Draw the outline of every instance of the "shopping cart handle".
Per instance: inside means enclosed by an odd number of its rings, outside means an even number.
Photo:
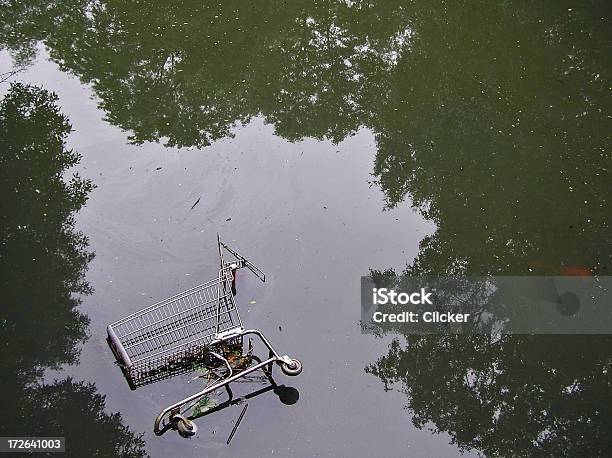
[[[256,276],[263,282],[265,282],[265,278],[266,276],[264,272],[254,264],[246,259],[245,257],[241,255],[231,248],[224,243],[218,240],[219,246],[224,248],[231,254],[239,261],[238,268],[246,267]]]
[[[244,267],[246,267],[263,282],[265,282],[266,276],[264,272],[256,266],[249,261],[245,259],[241,260],[244,265]]]

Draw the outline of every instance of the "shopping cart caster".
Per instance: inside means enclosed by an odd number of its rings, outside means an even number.
[[[295,376],[299,375],[302,371],[302,363],[297,359],[291,359],[290,362],[281,362],[281,369],[283,373],[289,376]]]
[[[194,436],[197,432],[197,425],[192,421],[180,414],[177,414],[172,417],[172,421],[175,427],[178,431],[181,437],[188,438]]]

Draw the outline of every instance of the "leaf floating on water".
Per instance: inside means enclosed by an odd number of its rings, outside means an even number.
[[[198,365],[194,367],[194,371],[199,374],[191,380],[195,380],[202,377],[208,377],[211,371],[206,367],[203,365]]]
[[[196,404],[193,409],[193,416],[199,416],[212,409],[216,407],[218,403],[216,399],[212,399],[206,396],[199,400]]]

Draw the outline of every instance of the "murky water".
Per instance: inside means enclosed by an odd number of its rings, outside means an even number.
[[[58,94],[57,106],[73,125],[66,144],[83,156],[74,169],[97,188],[61,187],[62,164],[27,160],[29,150],[53,152],[63,125],[48,106],[37,117],[7,108],[2,114],[2,199],[3,363],[8,369],[2,388],[3,412],[16,413],[14,422],[2,425],[2,436],[64,431],[72,456],[148,453],[152,456],[457,456],[462,452],[490,455],[604,455],[610,448],[610,354],[608,337],[511,337],[495,343],[480,337],[376,338],[359,332],[359,281],[372,268],[431,275],[468,274],[556,275],[578,271],[608,276],[612,258],[610,221],[611,173],[610,8],[603,2],[486,3],[464,1],[437,7],[422,2],[275,4],[156,3],[80,2],[3,4],[0,34],[0,95],[10,94],[11,80],[35,85]],[[216,232],[268,273],[266,285],[240,271],[238,303],[246,325],[263,330],[279,351],[301,359],[305,371],[294,379],[275,371],[275,382],[298,390],[298,402],[286,406],[263,380],[234,384],[234,397],[255,393],[232,443],[225,442],[244,404],[236,404],[198,420],[199,434],[189,441],[170,431],[159,438],[151,432],[154,417],[162,408],[199,389],[188,375],[130,391],[105,343],[106,324],[216,275]],[[37,105],[25,88],[11,106]]]

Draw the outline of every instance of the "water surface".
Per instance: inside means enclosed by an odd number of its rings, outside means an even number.
[[[359,277],[374,269],[394,269],[398,274],[471,275],[557,275],[577,270],[605,276],[610,268],[611,121],[609,8],[605,2],[456,2],[434,6],[424,2],[339,2],[243,5],[190,2],[157,3],[80,1],[43,4],[32,2],[3,5],[1,71],[21,70],[10,78],[57,92],[59,106],[73,126],[67,145],[84,156],[75,169],[97,186],[76,216],[76,227],[89,241],[67,241],[70,257],[82,252],[81,265],[60,268],[56,285],[82,278],[93,291],[75,286],[61,293],[58,303],[90,318],[69,317],[74,333],[50,328],[46,319],[26,342],[34,347],[24,354],[39,355],[34,342],[65,342],[59,359],[14,359],[23,369],[64,367],[61,371],[46,371],[45,382],[55,377],[95,383],[95,393],[106,395],[106,413],[119,411],[132,436],[115,424],[117,441],[131,441],[151,455],[262,456],[456,456],[462,451],[492,455],[574,455],[579,448],[601,456],[609,447],[609,421],[601,417],[610,405],[608,338],[514,337],[497,342],[463,338],[372,338],[359,330]],[[157,411],[196,389],[186,376],[130,392],[104,342],[106,324],[215,275],[216,232],[268,272],[265,287],[246,274],[241,277],[239,301],[245,323],[263,330],[280,351],[302,359],[305,370],[297,379],[277,374],[276,381],[299,390],[299,402],[287,407],[270,391],[254,398],[231,445],[224,444],[241,407],[234,406],[199,421],[199,435],[188,441],[170,432],[159,439],[150,432]],[[20,287],[21,293],[8,295],[11,307],[30,311],[41,293]],[[35,285],[35,262],[23,255],[22,278]],[[263,388],[262,383],[237,384],[236,395]],[[11,318],[27,328],[35,311]],[[6,232],[4,250],[23,251]],[[65,219],[80,206],[70,205],[57,213]],[[78,430],[81,414],[64,422]],[[40,234],[57,230],[37,225]],[[32,190],[26,179],[17,185]]]

